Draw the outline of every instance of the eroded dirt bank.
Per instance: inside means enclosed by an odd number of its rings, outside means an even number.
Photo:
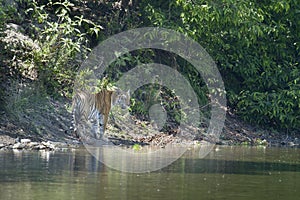
[[[77,147],[81,145],[80,139],[75,136],[72,129],[72,114],[66,105],[70,105],[69,100],[61,101],[49,99],[47,101],[47,106],[40,107],[38,106],[34,109],[30,109],[24,110],[16,116],[9,114],[4,111],[1,112],[0,131],[0,149],[33,149],[37,150],[41,149],[50,150],[61,148]],[[274,131],[266,130],[244,123],[235,116],[233,114],[227,113],[225,124],[222,134],[216,144],[225,145],[253,145],[278,146],[282,145],[298,147],[300,143],[299,133],[278,133]],[[112,139],[117,145],[132,145],[137,144],[146,145],[148,144],[162,146],[171,142],[180,142],[180,138],[176,137],[176,134],[154,134],[146,136],[134,136],[118,135],[109,131],[107,137]],[[113,126],[111,124],[109,128],[110,130]],[[198,139],[200,142],[201,138]]]

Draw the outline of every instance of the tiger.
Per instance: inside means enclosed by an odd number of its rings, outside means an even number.
[[[127,109],[130,104],[130,91],[125,92],[118,88],[114,89],[116,90],[112,90],[102,89],[101,91],[94,94],[84,91],[80,91],[75,94],[73,98],[73,115],[74,131],[76,135],[80,137],[78,134],[78,129],[80,129],[79,132],[83,128],[90,127],[89,133],[95,138],[100,139],[104,134],[108,121],[110,111],[113,106],[119,106],[123,109]]]

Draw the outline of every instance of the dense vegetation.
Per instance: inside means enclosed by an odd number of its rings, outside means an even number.
[[[96,1],[88,0],[84,1],[76,0],[17,0],[13,3],[11,1],[1,0],[0,15],[1,45],[1,80],[13,79],[19,82],[33,82],[38,83],[40,89],[52,96],[71,96],[74,78],[82,60],[86,58],[88,52],[100,42],[112,35],[123,31],[139,27],[154,26],[169,28],[185,34],[201,44],[208,52],[216,62],[225,82],[229,107],[245,120],[253,123],[284,130],[300,130],[300,122],[300,5],[297,0],[285,0],[269,1],[247,0],[240,1],[232,0],[189,0],[152,1],[148,0],[110,0]],[[157,62],[172,66],[189,79],[192,86],[199,97],[199,102],[204,106],[207,102],[207,91],[203,81],[192,67],[184,60],[171,53],[152,49],[135,51],[125,55],[112,64],[106,74],[113,80],[117,79],[125,72],[139,63]],[[134,110],[141,113],[145,111],[141,104],[136,103]],[[150,91],[158,90],[156,85],[146,88]],[[138,91],[135,98],[142,98]],[[2,88],[0,95],[4,96],[5,92]]]

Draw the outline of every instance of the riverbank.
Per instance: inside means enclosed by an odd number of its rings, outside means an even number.
[[[25,111],[15,120],[5,113],[3,113],[0,125],[0,149],[12,149],[47,150],[55,150],[65,148],[75,148],[83,145],[79,138],[77,138],[73,132],[72,127],[72,116],[65,105],[71,103],[48,99],[48,104],[51,105],[51,109],[39,109],[38,106],[35,110]],[[280,133],[251,125],[242,121],[236,116],[231,113],[227,113],[225,124],[223,131],[219,139],[216,143],[220,145],[245,145],[282,146],[300,147],[300,137],[299,133]],[[114,128],[111,124],[107,132],[107,136],[114,144],[119,145],[133,146],[136,144],[143,146],[144,145],[151,145],[163,147],[169,143],[177,143],[184,142],[181,138],[176,136],[176,134],[165,134],[161,133],[157,134],[149,134],[145,136],[140,135],[136,136],[124,135],[125,134],[119,135],[110,131]],[[199,142],[203,139],[198,138],[198,141],[190,141],[195,143]],[[147,128],[144,124],[143,128]]]
[[[76,148],[82,146],[82,141],[74,135],[70,128],[71,116],[68,112],[64,113],[64,117],[59,115],[57,112],[48,112],[48,115],[55,114],[56,118],[65,119],[65,121],[60,120],[58,124],[54,121],[48,121],[44,123],[51,123],[51,126],[45,127],[43,129],[45,134],[34,134],[33,130],[24,130],[24,124],[20,123],[20,121],[13,124],[7,119],[1,121],[0,134],[0,149],[37,150],[55,150],[67,148]],[[263,130],[245,123],[240,120],[231,113],[227,113],[224,129],[217,143],[220,145],[249,145],[254,146],[258,145],[269,146],[281,146],[300,147],[300,142],[299,135],[295,134],[281,134],[267,130]],[[110,124],[106,137],[110,139],[114,144],[119,145],[133,146],[137,144],[141,146],[146,145],[150,145],[162,147],[169,143],[178,143],[183,142],[181,138],[171,134],[155,134],[144,136],[137,135],[135,136],[127,136],[121,135],[117,136],[117,134],[111,132],[112,126]],[[61,129],[61,123],[66,124],[67,129]],[[38,118],[40,123],[43,124],[43,120],[35,115],[35,118]],[[29,116],[26,117],[33,122],[35,121]],[[201,140],[196,141],[189,141],[195,143],[200,142]],[[50,131],[52,130],[56,130],[56,132]]]
[[[80,147],[80,142],[74,142],[71,144],[69,144],[65,142],[43,141],[37,142],[32,141],[29,139],[12,138],[12,137],[5,135],[0,135],[0,149],[5,150],[12,150],[10,149],[17,150],[42,150],[51,151],[67,149],[72,148]]]

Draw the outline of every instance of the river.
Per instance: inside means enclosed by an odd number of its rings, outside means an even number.
[[[250,200],[256,199],[271,200],[295,200],[300,198],[300,148],[257,147],[239,146],[217,146],[204,158],[199,158],[193,150],[189,150],[179,159],[170,165],[160,170],[147,173],[126,173],[111,169],[99,162],[88,152],[84,149],[76,149],[56,152],[42,151],[0,151],[0,200],[65,200],[70,199],[75,200],[126,199],[130,200],[171,199],[191,199]]]

